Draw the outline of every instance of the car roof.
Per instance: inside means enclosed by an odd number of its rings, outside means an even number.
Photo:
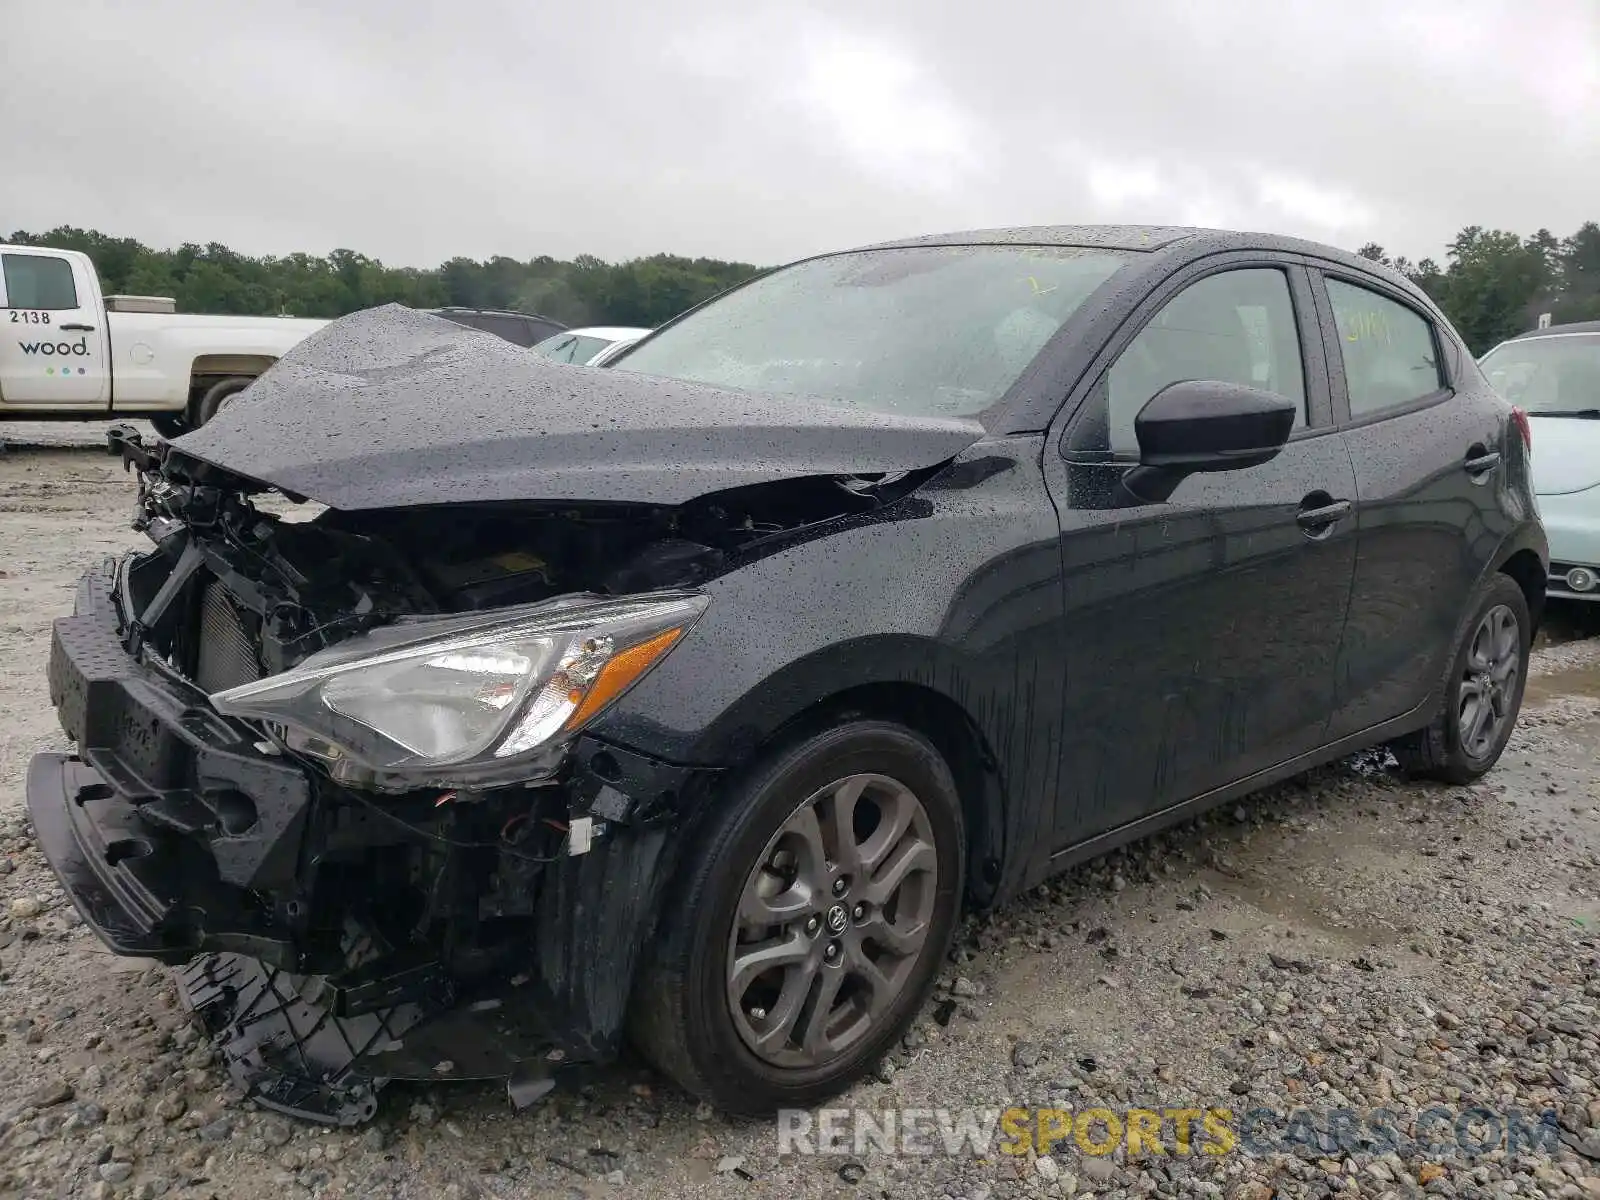
[[[1180,248],[1192,254],[1244,249],[1260,249],[1325,258],[1380,275],[1396,275],[1382,264],[1326,244],[1283,235],[1199,227],[1148,225],[1054,225],[993,228],[927,235],[878,243],[859,249],[878,249],[936,245],[1022,245],[1076,247],[1149,252]]]
[[[1094,247],[1129,250],[1154,250],[1179,240],[1209,231],[1194,228],[1146,225],[1054,225],[993,228],[923,235],[873,244],[858,249],[877,249],[935,245],[1013,244]]]
[[[1522,333],[1508,340],[1515,341],[1551,336],[1586,333],[1600,333],[1600,320],[1592,320],[1550,326]]]

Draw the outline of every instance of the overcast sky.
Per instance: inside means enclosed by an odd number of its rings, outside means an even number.
[[[1600,214],[1600,0],[1124,0],[1118,6],[1048,0],[848,0],[770,5],[753,0],[554,4],[487,0],[0,0],[0,233],[72,223],[163,245],[216,240],[253,254],[353,248],[395,264],[432,265],[453,255],[629,257],[663,250],[768,263],[885,237],[995,225],[1124,221],[1201,224],[1294,233],[1353,248],[1370,239],[1414,258],[1434,254],[1464,224],[1567,234]]]

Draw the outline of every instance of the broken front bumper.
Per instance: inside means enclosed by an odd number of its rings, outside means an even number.
[[[74,616],[55,622],[49,668],[50,693],[66,733],[79,745],[76,755],[41,754],[29,766],[27,800],[41,846],[85,920],[113,950],[178,965],[205,951],[238,951],[284,966],[293,966],[293,946],[261,895],[294,893],[304,821],[312,798],[311,782],[298,767],[261,755],[246,732],[215,715],[199,692],[134,660],[121,643],[115,596],[116,565],[107,561],[80,580]]]
[[[587,770],[588,757],[604,758],[606,777],[642,796],[677,793],[686,773],[609,746],[577,750],[573,771],[589,781],[574,787],[616,831],[587,853],[557,861],[547,872],[528,934],[525,970],[468,985],[450,978],[424,948],[403,962],[333,974],[311,971],[285,917],[300,900],[319,785],[300,767],[261,752],[248,729],[219,717],[195,687],[131,656],[122,643],[116,563],[106,562],[80,580],[75,613],[55,624],[49,672],[51,697],[77,753],[36,755],[27,775],[27,801],[40,846],[87,925],[115,952],[174,964],[186,1002],[212,1032],[235,1078],[262,1104],[314,1120],[349,1125],[371,1118],[379,1086],[393,1079],[503,1079],[514,1102],[528,1103],[548,1091],[550,1064],[608,1059],[617,1049],[637,955],[653,920],[668,859],[665,820],[636,821],[640,806]]]

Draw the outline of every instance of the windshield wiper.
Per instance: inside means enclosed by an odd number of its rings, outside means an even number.
[[[1529,410],[1528,415],[1542,417],[1564,417],[1594,419],[1600,419],[1600,408],[1585,408],[1587,409],[1563,410]]]

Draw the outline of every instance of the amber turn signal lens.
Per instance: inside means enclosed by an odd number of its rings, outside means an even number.
[[[675,643],[682,633],[682,628],[673,628],[612,656],[589,687],[583,701],[564,723],[566,728],[575,728],[583,724],[636,680]]]

